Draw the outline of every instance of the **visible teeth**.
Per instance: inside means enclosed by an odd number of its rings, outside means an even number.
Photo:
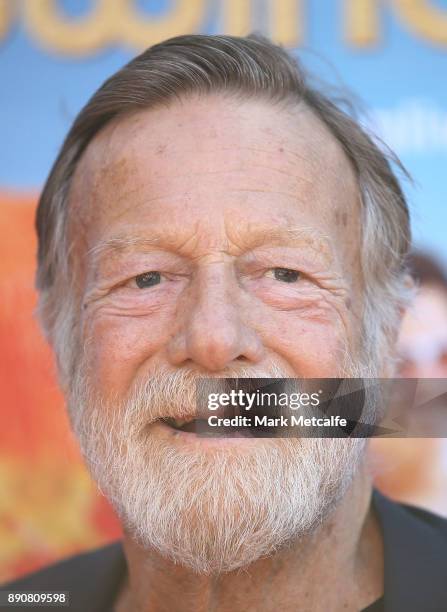
[[[188,423],[193,420],[192,418],[184,419],[178,419],[170,418],[169,420],[172,425],[177,428],[181,428],[182,427],[187,423]]]

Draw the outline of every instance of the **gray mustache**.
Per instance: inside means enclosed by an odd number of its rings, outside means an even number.
[[[228,390],[228,379],[286,378],[288,374],[276,365],[262,368],[240,368],[228,369],[216,376],[211,376],[188,370],[179,370],[175,372],[159,372],[136,386],[127,397],[125,403],[126,407],[124,411],[129,417],[143,421],[147,424],[161,418],[181,418],[198,416],[197,390],[200,386],[201,392],[206,389],[206,380],[212,380],[212,388],[223,393]]]

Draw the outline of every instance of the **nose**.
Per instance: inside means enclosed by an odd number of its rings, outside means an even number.
[[[189,361],[203,369],[213,372],[217,372],[233,365],[235,361],[244,361],[248,364],[255,364],[261,361],[264,353],[263,344],[257,332],[248,322],[249,306],[243,290],[228,270],[219,269],[217,265],[214,269],[207,270],[195,282],[195,287],[191,287],[189,299],[183,305],[180,325],[176,334],[171,338],[168,348],[168,357],[173,366],[180,366]]]

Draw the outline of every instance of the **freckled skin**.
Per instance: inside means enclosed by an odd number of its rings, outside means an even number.
[[[73,243],[74,273],[77,277],[80,332],[93,382],[104,397],[113,394],[123,397],[134,385],[158,369],[192,368],[203,373],[219,373],[243,360],[245,365],[262,366],[273,361],[292,377],[328,377],[340,375],[343,352],[358,350],[362,301],[362,282],[359,257],[359,194],[354,172],[340,147],[321,123],[304,107],[281,110],[265,102],[232,100],[228,95],[188,99],[120,119],[104,128],[88,147],[77,168],[70,192],[69,236]],[[152,565],[130,539],[125,539],[134,598],[152,602],[151,610],[181,610],[296,610],[297,603],[306,600],[305,609],[337,609],[338,602],[349,601],[348,610],[360,610],[382,592],[379,532],[367,516],[370,482],[364,477],[334,522],[334,533],[313,544],[305,563],[292,549],[256,563],[247,575],[240,571],[218,579],[197,576],[158,557]],[[366,524],[372,533],[366,562],[352,572],[345,572],[346,558],[356,558],[359,534]],[[141,290],[135,283],[136,275],[159,271],[161,283]],[[296,282],[287,283],[275,277],[276,267],[300,272]],[[118,610],[136,609],[126,589]],[[117,247],[116,238],[134,239],[133,246]],[[211,595],[219,598],[219,605],[199,604]],[[144,592],[151,585],[151,597]]]
[[[82,236],[79,260],[83,261],[82,302],[87,305],[82,318],[83,340],[93,337],[91,360],[101,391],[125,393],[140,376],[146,376],[160,364],[171,368],[193,365],[202,370],[220,371],[240,356],[259,365],[272,358],[297,376],[335,376],[339,372],[340,356],[347,346],[355,351],[361,305],[361,283],[357,253],[359,236],[357,187],[351,167],[335,141],[309,112],[295,109],[280,112],[266,104],[215,98],[190,101],[124,118],[104,129],[88,148],[76,172],[70,196],[72,237]],[[90,261],[84,254],[111,235],[155,232],[172,236],[169,253],[128,255],[136,261],[132,269],[125,266],[126,255],[114,260],[114,275],[96,271],[93,278]],[[252,250],[250,242],[253,232],[271,228],[312,230],[319,238],[289,247],[285,242],[270,246],[268,238]],[[156,264],[170,270],[173,279],[143,292],[113,288],[115,283],[156,268]],[[252,252],[264,268],[276,266],[301,270],[304,278],[294,286],[264,278],[246,269]],[[349,227],[333,225],[334,209],[349,220]],[[114,354],[122,355],[120,361],[106,358]]]

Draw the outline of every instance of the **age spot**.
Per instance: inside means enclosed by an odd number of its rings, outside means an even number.
[[[345,227],[347,226],[348,220],[348,214],[345,212],[341,213],[340,211],[336,210],[334,215],[335,217],[335,221],[336,225],[341,225]]]

